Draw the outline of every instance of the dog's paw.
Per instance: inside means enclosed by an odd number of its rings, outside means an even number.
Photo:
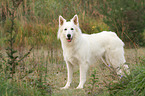
[[[69,86],[66,86],[59,89],[62,89],[60,90],[67,89],[69,88]]]
[[[79,86],[75,89],[82,89],[84,88]]]

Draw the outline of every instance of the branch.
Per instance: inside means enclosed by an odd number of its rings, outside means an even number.
[[[29,55],[33,48],[34,47],[30,48],[29,50],[23,57],[18,60],[18,62],[22,61],[23,59]]]
[[[3,57],[1,52],[0,55],[0,57],[5,63],[6,61]]]
[[[13,4],[14,7],[17,8],[23,0],[12,0]]]

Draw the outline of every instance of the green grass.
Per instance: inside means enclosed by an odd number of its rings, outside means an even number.
[[[67,1],[61,0],[25,0],[26,4],[22,3],[19,7],[15,14],[16,15],[14,27],[14,31],[13,32],[17,34],[15,41],[14,48],[18,51],[16,55],[22,56],[33,46],[34,48],[29,56],[17,64],[16,71],[14,75],[13,80],[9,78],[11,74],[9,73],[10,71],[6,68],[7,64],[0,58],[0,96],[47,96],[51,94],[53,96],[83,96],[94,95],[101,96],[116,95],[120,96],[121,93],[125,95],[129,93],[131,95],[140,95],[140,96],[144,95],[143,90],[144,92],[144,66],[145,62],[143,58],[144,58],[145,54],[145,48],[140,48],[136,50],[134,49],[125,49],[125,56],[128,64],[131,69],[131,75],[127,78],[121,79],[125,81],[131,81],[124,83],[113,83],[115,80],[110,77],[110,71],[103,65],[101,61],[94,65],[91,65],[90,69],[88,72],[87,81],[84,87],[84,89],[80,90],[75,89],[79,82],[79,72],[77,66],[75,69],[73,81],[69,90],[60,90],[60,88],[64,86],[66,82],[67,76],[67,71],[65,63],[63,59],[62,51],[60,47],[61,45],[59,40],[57,40],[58,22],[58,18],[61,14],[66,20],[70,20],[76,13],[79,17],[79,24],[81,29],[83,33],[87,33],[89,34],[93,33],[97,33],[101,31],[110,30],[110,28],[102,20],[103,16],[98,12],[94,6],[99,4],[94,0],[93,1],[87,0],[84,2],[81,0],[65,0]],[[9,35],[5,32],[10,30],[11,23],[8,15],[5,21],[0,19],[0,51],[6,60],[8,59],[4,49],[7,48],[8,44],[6,41]],[[0,9],[4,8],[6,11],[6,3],[4,0],[0,2],[1,6]],[[131,48],[132,43],[126,43],[127,48]],[[112,84],[112,90],[108,89],[108,84]],[[8,0],[9,7],[11,8],[12,5],[10,0]],[[122,85],[124,88],[119,89]]]
[[[49,24],[44,24],[43,22],[37,23],[35,23],[31,21],[30,22],[20,21],[19,19],[15,19],[14,32],[15,33],[17,34],[14,47],[35,46],[46,46],[50,48],[57,48],[55,47],[60,46],[59,44],[59,40],[57,40],[58,22],[58,20],[54,27]],[[87,19],[83,20],[81,20],[81,14],[79,19],[80,21],[80,28],[81,28],[83,33],[89,33],[89,34],[93,33],[97,33],[104,30],[109,30],[109,28],[105,23],[104,24],[102,19],[92,19],[87,16],[83,17]],[[0,44],[3,46],[0,46],[1,47],[7,46],[7,42],[4,40],[6,40],[8,36],[7,31],[10,30],[11,24],[9,19],[7,20],[6,20],[4,25],[3,28],[0,28],[1,29],[0,40]],[[71,19],[70,17],[69,19]],[[95,21],[97,22],[94,22]]]
[[[0,59],[0,86],[1,84],[0,89],[1,90],[0,95],[3,96],[7,95],[8,96],[19,96],[17,95],[24,96],[39,96],[43,95],[45,96],[49,95],[49,91],[50,92],[52,96],[85,96],[92,95],[103,96],[107,96],[111,93],[119,96],[121,95],[117,95],[123,92],[121,91],[125,92],[122,94],[126,94],[128,93],[124,93],[131,88],[136,86],[138,88],[137,84],[142,81],[137,78],[144,78],[144,69],[143,65],[140,65],[145,63],[144,59],[140,59],[144,58],[140,56],[145,56],[145,49],[143,48],[138,49],[138,58],[139,56],[141,58],[137,60],[141,63],[138,65],[136,65],[136,56],[135,49],[127,49],[125,50],[126,54],[125,55],[132,71],[131,73],[132,82],[128,83],[124,89],[117,89],[120,85],[118,83],[118,87],[114,87],[114,90],[118,90],[116,94],[114,91],[110,91],[109,92],[108,87],[105,87],[106,85],[103,81],[111,82],[112,78],[108,77],[110,73],[107,68],[102,68],[105,66],[100,66],[101,62],[100,61],[95,65],[91,65],[91,66],[88,72],[88,76],[87,81],[84,87],[85,88],[81,90],[77,90],[74,88],[76,88],[79,82],[79,72],[77,66],[75,69],[73,81],[69,90],[60,90],[60,88],[64,86],[66,82],[67,74],[66,67],[65,63],[63,59],[62,52],[60,49],[54,49],[52,50],[53,52],[47,48],[41,48],[37,49],[33,49],[32,53],[23,61],[17,66],[17,68],[16,72],[14,76],[14,80],[9,79],[5,79],[7,75],[6,73],[5,75],[5,64]],[[92,86],[93,86],[92,81],[92,74],[96,74],[97,82],[95,82],[93,90],[91,90]],[[140,90],[139,94],[143,94],[145,93],[141,93],[143,88],[144,88],[144,84],[139,90]],[[19,54],[23,54],[23,53],[28,50],[24,48],[23,51],[20,51]],[[94,73],[94,70],[96,70],[96,73]],[[129,79],[125,79],[126,81]],[[134,82],[138,80],[138,82]],[[132,89],[135,90],[137,89]],[[134,93],[137,94],[139,93]]]
[[[109,87],[110,92],[111,96],[127,96],[125,95],[132,96],[144,96],[145,94],[145,63],[144,61],[141,65],[135,66],[134,66],[135,68],[131,70],[131,74],[125,77],[121,77],[123,78],[117,83],[114,83],[110,86]]]
[[[41,93],[40,90],[36,87],[32,87],[31,84],[30,86],[28,82],[22,82],[22,81],[20,82],[16,82],[8,80],[4,80],[6,79],[1,76],[0,79],[0,86],[1,84],[0,89],[0,95],[3,96],[41,96],[42,95],[42,91]],[[48,93],[47,95],[49,95]]]

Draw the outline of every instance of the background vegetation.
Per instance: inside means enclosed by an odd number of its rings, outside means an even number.
[[[124,95],[143,96],[145,95],[145,67],[144,69],[145,63],[144,57],[145,49],[138,46],[145,46],[145,26],[145,0],[130,0],[126,1],[122,0],[60,0],[1,0],[0,3],[0,69],[0,95],[5,96],[18,96],[16,95],[25,96],[33,96],[48,95],[61,96],[68,95],[72,96],[77,95],[81,96],[88,95],[101,95],[99,96],[114,95],[120,96]],[[71,88],[68,90],[67,91],[59,90],[60,87],[64,86],[66,79],[66,67],[63,58],[59,40],[57,40],[58,20],[59,15],[61,15],[68,20],[72,18],[76,14],[78,14],[79,18],[80,27],[83,33],[89,33],[87,34],[96,33],[106,30],[110,30],[116,32],[119,37],[125,42],[126,48],[130,49],[125,49],[126,53],[126,59],[131,71],[131,74],[119,79],[106,68],[104,69],[105,66],[101,65],[96,66],[92,65],[88,74],[88,79],[84,90],[76,90],[72,88],[76,87],[78,83],[76,80],[79,80],[78,77],[79,72],[76,69],[74,81]],[[99,63],[103,62],[98,61]]]

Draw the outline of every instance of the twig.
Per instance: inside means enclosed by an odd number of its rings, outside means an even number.
[[[5,63],[6,61],[2,55],[2,53],[0,53],[0,57]]]
[[[29,50],[23,57],[18,60],[18,62],[22,61],[23,59],[29,55],[33,48],[34,47],[30,48]]]

